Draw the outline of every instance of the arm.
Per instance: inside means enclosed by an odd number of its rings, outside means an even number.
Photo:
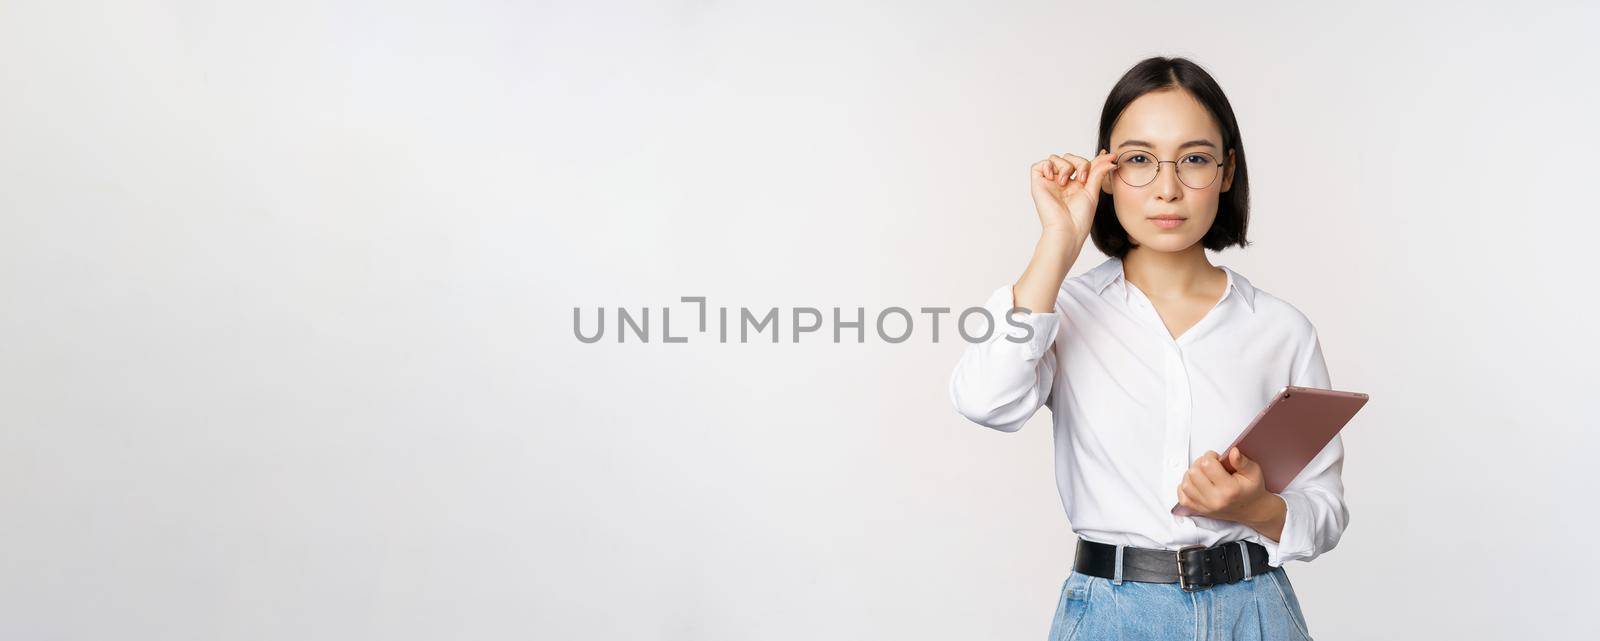
[[[949,393],[957,412],[973,422],[1005,432],[1015,432],[1048,400],[1057,365],[1052,346],[1064,316],[1057,300],[1063,282],[1086,240],[1104,178],[1111,168],[1111,154],[1101,154],[1092,161],[1069,155],[1045,159],[1030,167],[1030,189],[1043,230],[1027,268],[1015,284],[998,289],[985,304],[996,329],[986,342],[969,344],[949,381]]]
[[[1042,233],[1029,264],[1013,288],[1015,305],[1034,312],[1055,311],[1057,295],[1065,278],[1081,251],[1084,239],[1076,236],[1071,232],[1056,228],[1046,228]]]
[[[1309,561],[1336,547],[1349,521],[1349,511],[1344,499],[1342,476],[1344,450],[1341,436],[1336,434],[1330,442],[1282,492],[1268,496],[1283,503],[1282,508],[1270,508],[1264,515],[1263,527],[1251,524],[1264,538],[1260,542],[1269,550],[1269,564],[1279,566],[1288,561],[1296,560]],[[1332,389],[1319,340],[1313,329],[1309,346],[1294,373],[1291,384],[1322,389]],[[1273,513],[1278,509],[1282,509],[1281,521]]]
[[[1052,346],[1063,317],[1058,305],[1052,302],[1050,313],[1010,312],[1014,304],[1013,286],[1004,286],[995,291],[984,305],[995,322],[995,330],[986,342],[968,344],[949,381],[949,394],[956,411],[968,420],[1004,432],[1016,432],[1043,405],[1053,387],[1056,359]]]

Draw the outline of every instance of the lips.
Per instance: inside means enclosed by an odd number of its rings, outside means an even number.
[[[1160,229],[1174,229],[1182,224],[1186,220],[1184,217],[1173,215],[1161,215],[1147,218]]]

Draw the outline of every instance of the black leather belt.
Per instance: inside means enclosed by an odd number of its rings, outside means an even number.
[[[1269,555],[1265,547],[1255,542],[1245,541],[1243,550],[1237,540],[1207,548],[1201,545],[1186,546],[1176,551],[1124,546],[1122,579],[1126,581],[1157,583],[1179,583],[1182,590],[1191,592],[1205,589],[1217,584],[1232,583],[1273,570],[1267,563]],[[1073,569],[1082,574],[1110,579],[1115,579],[1117,546],[1085,540],[1079,537]],[[1244,555],[1248,554],[1248,574]]]

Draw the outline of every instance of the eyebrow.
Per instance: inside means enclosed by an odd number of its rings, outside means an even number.
[[[1196,146],[1210,147],[1215,150],[1218,146],[1207,140],[1199,139],[1186,142],[1178,146],[1178,150]],[[1140,140],[1128,140],[1118,145],[1119,149],[1123,147],[1131,146],[1150,147],[1156,147],[1148,142]]]

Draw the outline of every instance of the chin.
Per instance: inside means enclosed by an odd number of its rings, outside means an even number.
[[[1189,237],[1189,235],[1159,234],[1152,235],[1132,235],[1131,238],[1136,245],[1151,250],[1166,252],[1179,252],[1187,249],[1200,241],[1202,236]]]

